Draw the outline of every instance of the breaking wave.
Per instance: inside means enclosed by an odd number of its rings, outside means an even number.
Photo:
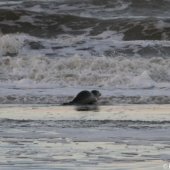
[[[111,94],[109,98],[105,98],[107,104],[119,103],[169,103],[170,73],[170,30],[169,26],[170,22],[169,14],[170,2],[167,0],[137,0],[114,0],[87,0],[83,1],[77,0],[64,0],[56,1],[52,0],[48,1],[41,0],[35,1],[22,0],[18,1],[1,1],[0,12],[0,75],[1,103],[34,103],[53,102],[61,103],[59,98],[55,99],[50,89],[54,89],[58,92],[60,88],[70,89],[69,88],[77,89],[74,94],[67,90],[67,99],[74,96],[78,89],[89,89],[108,90]],[[28,89],[37,89],[36,95],[34,95],[35,91],[27,94]],[[135,94],[130,90],[136,89]],[[123,93],[118,90],[123,88]],[[41,89],[49,89],[46,91]]]
[[[88,57],[74,56],[66,58],[58,57],[54,58],[50,58],[41,56],[29,56],[25,57],[0,57],[1,75],[1,82],[8,81],[22,83],[30,81],[37,83],[55,83],[58,87],[69,86],[84,86],[107,87],[132,87],[145,88],[166,86],[169,87],[170,81],[170,59],[154,58],[154,57],[149,59],[139,58],[133,59],[133,63],[130,58],[122,57],[118,57],[114,58],[110,57]]]

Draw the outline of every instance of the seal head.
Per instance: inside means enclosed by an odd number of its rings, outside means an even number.
[[[97,90],[92,90],[91,92],[98,100],[101,95],[101,93]]]

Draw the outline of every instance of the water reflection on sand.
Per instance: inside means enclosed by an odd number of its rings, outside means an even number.
[[[20,170],[27,169],[38,170],[42,169],[51,170],[73,170],[77,169],[90,170],[92,169],[97,170],[147,170],[158,170],[163,169],[163,165],[170,160],[170,139],[169,135],[170,127],[170,105],[164,105],[160,106],[156,105],[146,105],[140,106],[136,105],[120,106],[101,106],[96,108],[62,107],[57,106],[33,105],[32,106],[26,105],[19,106],[13,105],[0,105],[0,170]]]

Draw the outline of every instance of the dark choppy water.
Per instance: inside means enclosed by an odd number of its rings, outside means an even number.
[[[170,97],[169,89],[170,87],[170,24],[170,0],[125,0],[75,0],[43,1],[11,0],[6,1],[0,0],[0,29],[1,33],[0,40],[0,75],[1,103],[33,103],[52,103],[62,101],[62,96],[74,96],[79,90],[96,88],[102,91],[105,96],[109,95],[113,100],[107,99],[111,102],[106,104],[116,103],[115,99],[120,103],[169,103]],[[50,100],[54,98],[58,95],[60,99]],[[34,91],[39,92],[36,96]],[[123,100],[118,100],[123,97]]]

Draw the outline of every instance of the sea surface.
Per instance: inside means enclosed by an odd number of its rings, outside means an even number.
[[[134,103],[141,104],[157,104],[170,103],[170,4],[170,0],[68,0],[0,0],[0,104],[22,104],[40,103],[59,104],[69,100],[79,92],[84,89],[97,89],[101,91],[104,98],[100,104],[130,104]]]

